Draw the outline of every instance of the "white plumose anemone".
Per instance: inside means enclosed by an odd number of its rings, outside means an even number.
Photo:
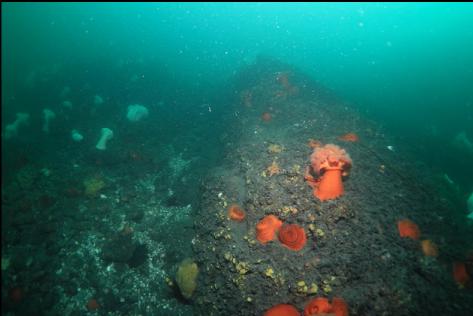
[[[101,136],[96,146],[96,149],[101,150],[106,150],[107,142],[111,139],[113,138],[113,132],[111,129],[107,128],[102,128],[101,131]]]
[[[128,120],[132,122],[136,122],[141,120],[141,119],[145,118],[149,115],[149,111],[148,110],[145,106],[138,104],[128,105],[127,118]]]
[[[51,120],[55,119],[56,115],[52,110],[48,109],[44,109],[43,111],[43,115],[44,119],[43,128],[42,128],[45,133],[49,133],[49,127]]]
[[[28,124],[30,115],[27,113],[18,112],[17,114],[16,112],[16,119],[14,122],[7,125],[5,127],[4,138],[9,139],[15,136],[17,136],[19,127]]]
[[[72,140],[76,142],[80,142],[82,141],[84,137],[83,136],[78,130],[75,129],[71,131],[71,136]]]

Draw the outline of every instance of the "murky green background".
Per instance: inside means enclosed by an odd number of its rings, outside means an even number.
[[[385,3],[291,4],[174,3],[84,4],[26,4],[2,4],[2,112],[7,115],[15,112],[10,101],[7,109],[5,101],[31,70],[41,65],[110,61],[118,63],[128,60],[155,61],[162,63],[184,84],[203,90],[212,88],[223,78],[228,78],[243,65],[250,64],[258,54],[273,56],[295,65],[312,76],[360,111],[386,125],[390,131],[418,148],[420,157],[459,184],[463,192],[469,192],[473,184],[473,157],[459,149],[452,149],[451,142],[458,133],[465,132],[469,139],[473,140],[473,4],[466,3],[389,4]]]

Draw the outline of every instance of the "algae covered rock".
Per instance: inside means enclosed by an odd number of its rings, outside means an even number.
[[[89,197],[95,197],[101,189],[105,187],[105,184],[103,180],[98,178],[90,178],[83,181],[83,184],[85,188],[85,195]]]
[[[197,279],[199,271],[196,263],[192,259],[188,258],[182,261],[179,266],[177,272],[176,277],[176,281],[182,295],[187,299],[191,298],[197,286]]]
[[[110,238],[104,245],[102,249],[102,257],[105,261],[112,262],[117,262],[126,263],[132,258],[137,246],[133,241],[132,234],[118,233]]]
[[[32,166],[28,166],[21,168],[16,175],[15,179],[18,185],[21,189],[28,190],[32,188],[39,175],[39,172]]]

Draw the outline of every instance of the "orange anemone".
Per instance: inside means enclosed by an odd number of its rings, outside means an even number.
[[[416,240],[418,240],[420,236],[420,230],[417,225],[413,222],[407,219],[403,220],[399,220],[398,223],[398,228],[400,236],[401,237],[406,238],[410,238]]]
[[[356,133],[347,133],[347,134],[340,136],[339,139],[343,141],[352,142],[356,142],[360,139],[359,138]]]
[[[348,306],[342,298],[334,297],[331,305],[327,298],[318,297],[310,301],[306,306],[304,310],[304,316],[330,315],[337,316],[348,316]]]
[[[324,314],[333,312],[332,311],[332,307],[327,298],[319,297],[312,300],[305,306],[304,311],[304,316],[311,316]]]
[[[422,240],[421,243],[422,250],[425,256],[435,257],[439,256],[437,255],[439,254],[437,245],[430,240]]]
[[[93,298],[89,299],[89,300],[87,304],[87,308],[89,311],[93,311],[97,310],[100,306],[97,301],[96,299]]]
[[[268,122],[272,120],[272,116],[271,113],[267,112],[264,112],[261,117],[263,121]]]
[[[230,219],[237,221],[243,221],[246,215],[244,210],[240,208],[241,207],[236,204],[233,204],[228,208],[228,212]]]
[[[322,146],[322,143],[318,140],[312,139],[311,137],[308,142],[308,146],[313,149],[317,148]]]
[[[282,226],[279,232],[278,236],[279,240],[283,245],[292,250],[297,251],[301,250],[305,246],[306,240],[306,236],[305,232],[303,228],[295,224],[288,224]]]
[[[342,195],[344,191],[342,180],[342,176],[347,176],[352,164],[351,159],[345,150],[334,144],[328,144],[322,147],[315,148],[311,156],[311,162],[312,168],[319,176],[320,181],[315,185],[313,193],[315,197],[322,201],[334,199]]]
[[[470,277],[466,269],[466,267],[465,263],[459,262],[455,262],[453,265],[453,275],[455,282],[461,286],[465,286],[469,281]]]
[[[281,227],[283,223],[282,222],[279,218],[274,215],[267,215],[256,225],[256,229],[257,237],[258,241],[259,241],[264,244],[268,242],[273,240],[276,232],[278,232]]]
[[[298,310],[293,306],[288,304],[280,304],[274,306],[266,311],[263,316],[300,316],[300,314]]]
[[[348,306],[345,301],[341,298],[337,297],[334,297],[332,300],[332,309],[335,316],[348,316]]]

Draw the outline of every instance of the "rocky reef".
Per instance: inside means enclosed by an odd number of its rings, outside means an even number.
[[[205,182],[202,205],[195,219],[196,234],[194,248],[201,270],[200,281],[195,298],[195,310],[198,315],[263,315],[265,311],[279,304],[290,304],[301,312],[316,297],[347,303],[349,315],[432,315],[438,313],[453,315],[469,315],[473,310],[473,295],[470,288],[459,286],[451,272],[452,262],[466,259],[469,243],[457,241],[453,228],[466,234],[469,228],[461,225],[453,214],[450,204],[442,198],[429,177],[429,168],[418,163],[407,148],[385,133],[382,127],[363,117],[296,69],[275,61],[261,60],[242,71],[236,79],[232,108],[239,116],[229,124],[229,130],[234,131],[228,138],[224,163],[209,174]],[[343,174],[343,186],[332,199],[319,199],[312,191],[319,183],[312,177],[313,183],[308,183],[306,169],[311,166],[310,154],[325,144],[335,144],[350,156],[350,173]],[[274,215],[284,223],[301,229],[304,236],[295,236],[296,229],[287,237],[297,246],[292,248],[282,243],[278,224],[274,238],[263,243],[258,239],[260,221],[267,215]],[[421,239],[433,240],[439,251],[438,256],[426,255],[419,240],[401,237],[397,222],[408,218],[418,225]],[[237,202],[247,215],[242,222],[229,219],[227,208]],[[328,158],[327,167],[336,163]],[[388,150],[394,143],[397,151]],[[466,270],[471,273],[471,261]]]

